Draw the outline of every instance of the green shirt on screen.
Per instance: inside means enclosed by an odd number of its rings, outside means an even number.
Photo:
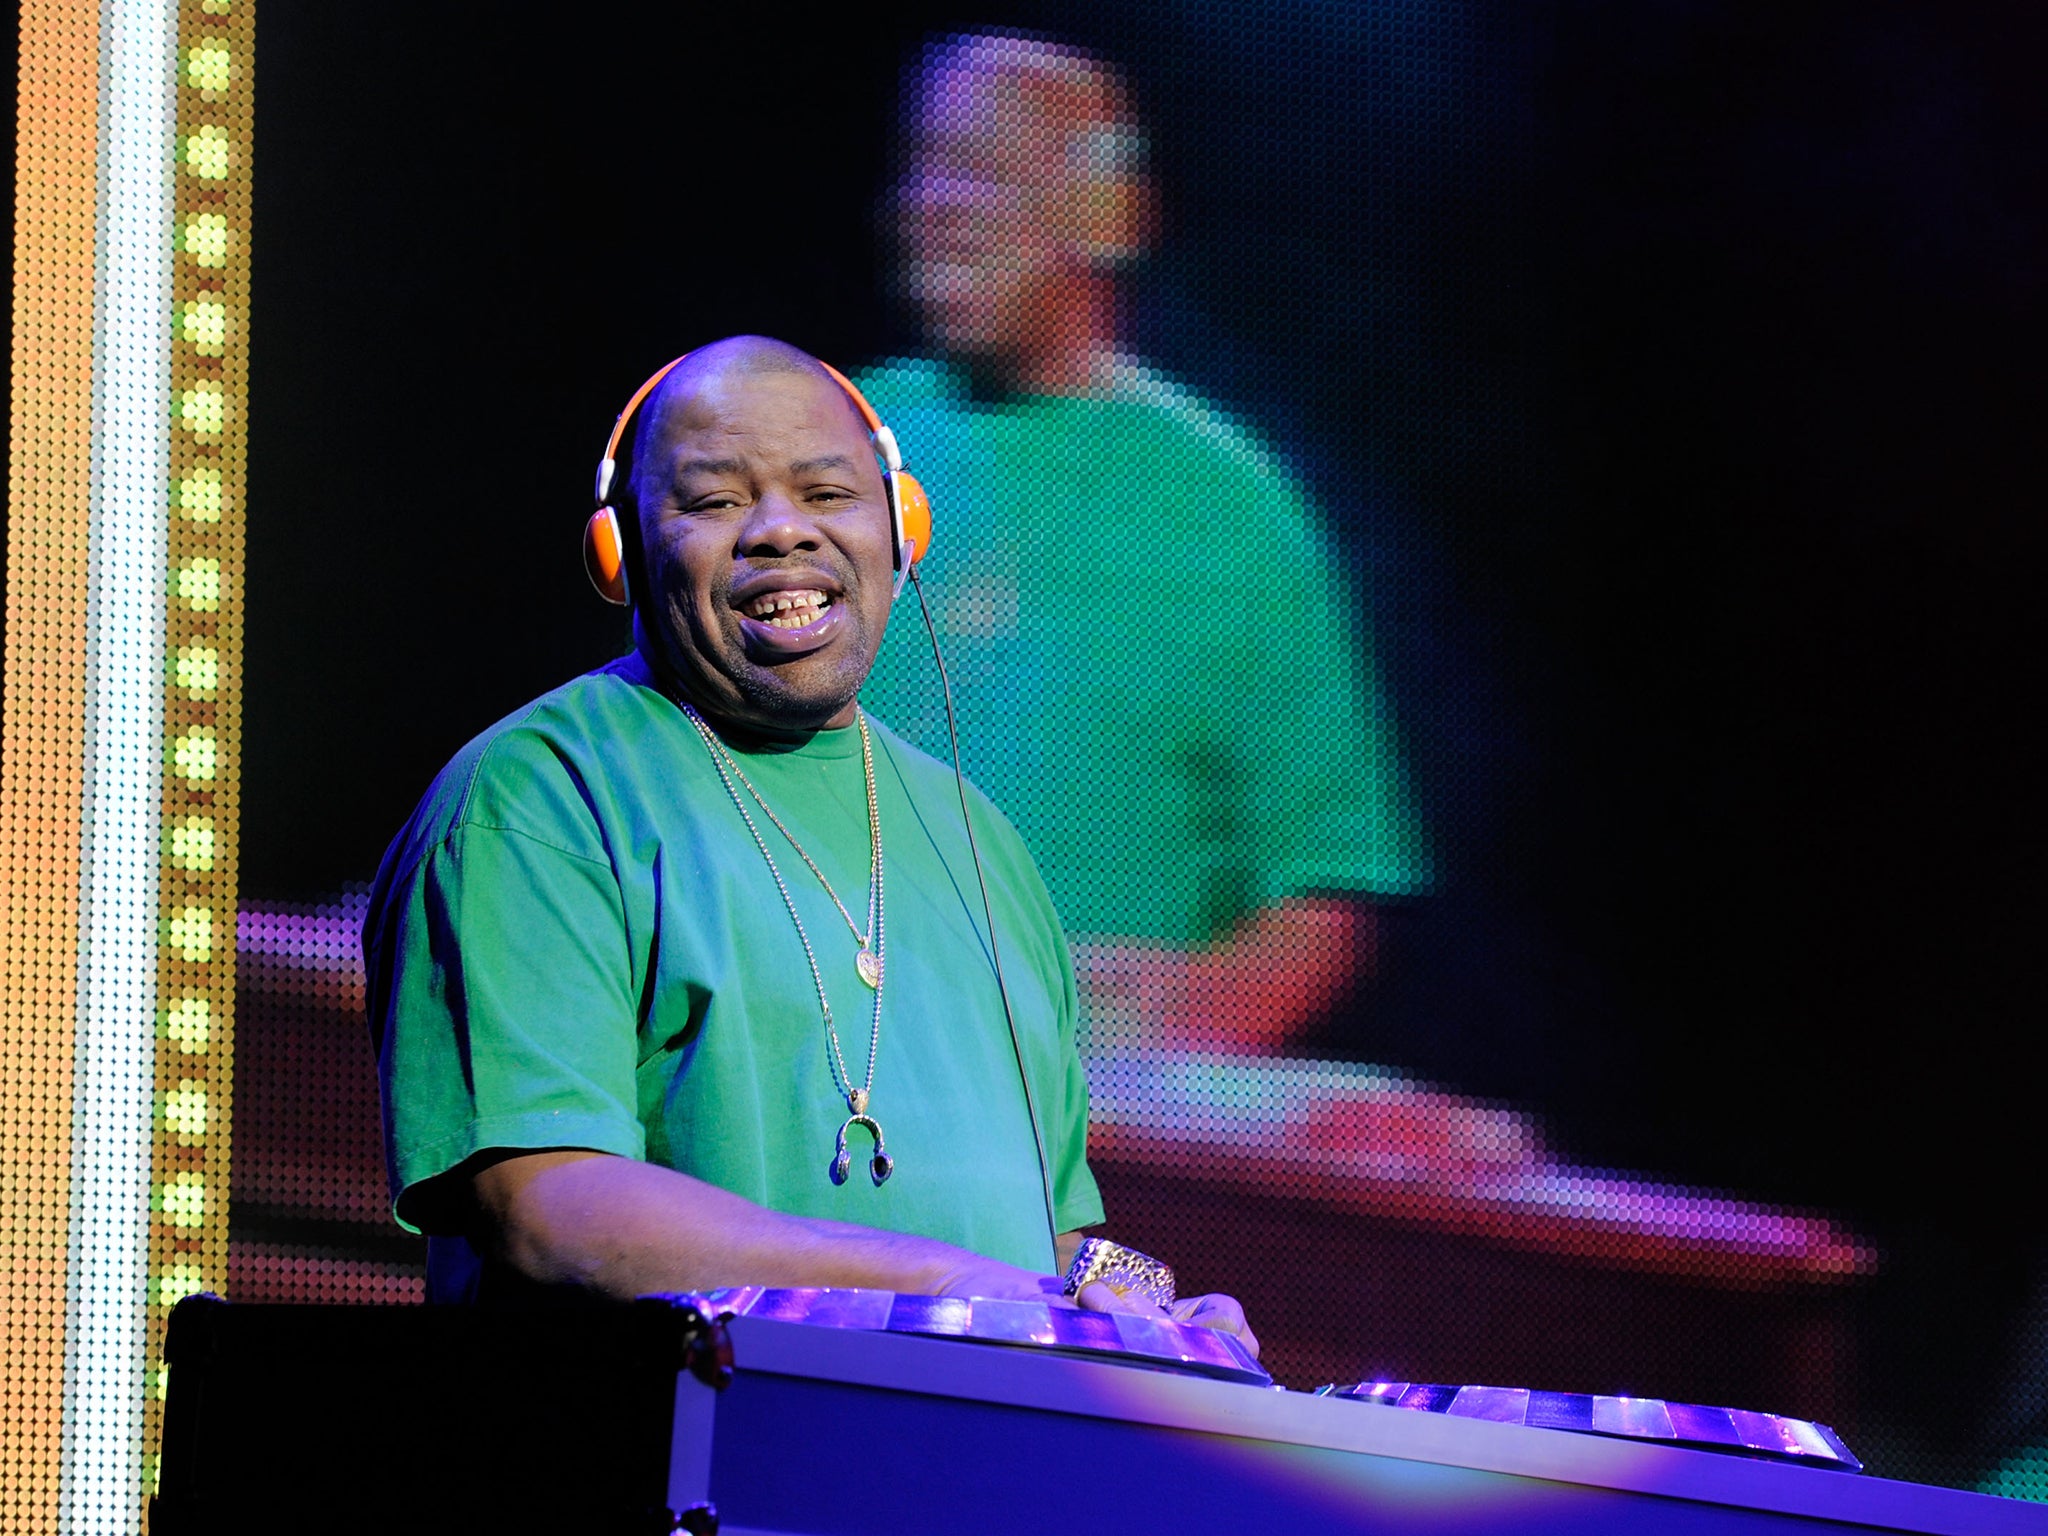
[[[934,502],[933,552],[922,570],[954,689],[965,766],[1024,835],[1071,933],[1193,946],[1219,936],[1246,911],[1289,895],[1331,890],[1402,896],[1427,889],[1430,864],[1371,657],[1368,603],[1293,481],[1245,431],[1150,369],[1121,364],[1114,389],[1085,397],[1022,397],[996,404],[971,400],[963,377],[935,363],[897,360],[858,378]],[[861,696],[864,705],[929,752],[947,752],[942,698],[923,627],[899,613]]]
[[[569,682],[475,739],[449,764],[384,858],[364,925],[370,1008],[384,1094],[388,1169],[400,1222],[433,1224],[423,1186],[485,1148],[581,1147],[671,1166],[779,1211],[925,1235],[1043,1273],[1055,1267],[1032,1133],[986,939],[986,927],[952,773],[877,724],[872,731],[885,872],[886,977],[872,1107],[897,1167],[880,1187],[866,1175],[866,1131],[852,1130],[853,1177],[836,1186],[827,1173],[847,1102],[836,1085],[813,976],[782,896],[695,729],[635,655]],[[1050,901],[1019,836],[984,798],[970,793],[1016,1026],[1046,1142],[1060,1231],[1100,1222],[1103,1210],[1085,1159],[1086,1091],[1076,1052],[1073,970]],[[858,730],[848,727],[773,750],[732,743],[745,772],[857,917],[863,915],[869,864],[868,818]],[[855,972],[855,938],[816,878],[750,802],[816,953],[853,1083],[865,1080],[873,995]],[[474,1261],[444,1247],[436,1262],[453,1275]]]

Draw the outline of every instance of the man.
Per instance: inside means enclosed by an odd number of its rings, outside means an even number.
[[[1073,976],[1049,904],[1022,843],[985,798],[973,803],[1008,991],[1000,990],[951,773],[863,715],[857,700],[889,617],[894,553],[881,470],[851,398],[818,362],[780,343],[742,336],[693,352],[645,402],[620,491],[637,640],[634,654],[549,693],[460,752],[385,856],[364,934],[396,1215],[434,1236],[429,1287],[440,1298],[575,1289],[617,1296],[724,1285],[841,1286],[998,1297],[1046,1296],[1101,1206],[1084,1158],[1086,1102],[1074,1046]],[[1173,1315],[1249,1333],[1229,1298],[1191,1298]],[[1147,1304],[1095,1285],[1081,1304],[1142,1312]]]
[[[1374,967],[1376,902],[1427,890],[1430,866],[1371,659],[1368,607],[1293,480],[1245,429],[1131,356],[1123,343],[1126,271],[1148,246],[1157,218],[1145,133],[1117,70],[1080,49],[1016,36],[968,35],[933,44],[913,78],[894,216],[900,288],[934,356],[890,361],[858,381],[905,440],[947,526],[930,565],[937,629],[960,692],[960,737],[969,768],[1032,845],[1080,958],[1097,1037],[1127,1027],[1131,1043],[1270,1050],[1292,1041]],[[863,696],[915,743],[943,751],[945,724],[924,636],[898,625]]]

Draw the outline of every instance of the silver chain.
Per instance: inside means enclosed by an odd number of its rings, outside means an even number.
[[[853,1088],[822,975],[806,930],[782,875],[740,792],[741,783],[831,895],[865,951],[868,945],[818,868],[768,806],[713,731],[691,704],[682,701],[680,706],[705,743],[715,768],[761,853],[795,927],[812,974],[831,1050],[831,1062],[844,1097],[855,1116],[866,1116],[874,1079],[881,1021],[881,985],[886,973],[882,964],[884,947],[882,845],[870,737],[864,714],[856,715],[862,746],[871,836],[870,923],[877,966],[865,1083],[858,1089]]]
[[[857,715],[862,744],[870,831],[871,859],[867,912],[869,933],[863,934],[823,872],[763,798],[729,750],[713,734],[705,737],[724,768],[729,769],[819,882],[847,924],[861,950],[868,949],[880,915],[882,846],[870,741],[864,716]],[[702,732],[705,726],[691,711]]]

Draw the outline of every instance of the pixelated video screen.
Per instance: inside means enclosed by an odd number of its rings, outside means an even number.
[[[1281,1383],[1479,1382],[1754,1408],[1828,1422],[1879,1474],[2048,1500],[2048,1296],[2010,1041],[2040,989],[2017,955],[2040,902],[2015,857],[2039,744],[2015,722],[2030,647],[2024,333],[2042,230],[2012,202],[2012,146],[2040,142],[2016,21],[1555,3],[915,6],[805,26],[620,3],[580,18],[517,0],[491,17],[264,11],[241,0],[177,0],[84,26],[68,5],[24,7],[18,121],[6,747],[10,1100],[10,1498],[116,1528],[152,1475],[162,1316],[191,1290],[262,1302],[423,1303],[426,1244],[392,1219],[361,943],[379,857],[445,762],[493,721],[632,646],[628,622],[589,590],[576,550],[603,435],[635,384],[680,352],[735,332],[777,335],[844,369],[887,425],[935,508],[920,590],[898,599],[861,707],[987,793],[1031,850],[1071,949],[1103,1231],[1244,1302]]]

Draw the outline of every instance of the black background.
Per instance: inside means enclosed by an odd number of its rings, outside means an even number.
[[[928,30],[963,22],[1039,25],[1127,61],[1156,132],[1168,216],[1163,248],[1139,277],[1136,329],[1146,351],[1251,417],[1296,460],[1357,559],[1443,860],[1440,892],[1391,918],[1386,986],[1333,1026],[1327,1045],[1539,1108],[1574,1155],[1841,1212],[1881,1242],[1887,1271],[1869,1296],[1866,1366],[1914,1382],[1913,1430],[1937,1457],[1983,1441],[2010,1371],[2044,1370],[2013,1342],[2040,1242],[2038,1109],[2040,703],[2043,24],[2030,7],[1492,0],[1477,5],[1041,5],[806,12],[510,2],[408,9],[267,6],[259,34],[243,872],[246,895],[311,900],[363,879],[441,761],[478,728],[623,644],[623,627],[587,591],[575,547],[604,430],[635,382],[691,344],[754,329],[854,365],[906,339],[885,301],[877,215],[900,71]],[[1115,527],[1088,531],[1107,584],[1132,550]]]

